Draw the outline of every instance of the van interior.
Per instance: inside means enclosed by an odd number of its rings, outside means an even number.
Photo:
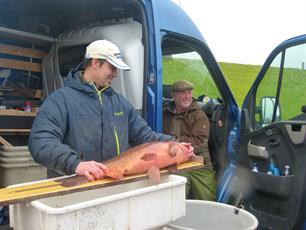
[[[0,14],[0,129],[1,143],[14,146],[27,146],[28,139],[31,127],[39,107],[45,98],[55,90],[63,86],[65,78],[70,70],[81,66],[87,45],[91,42],[98,39],[107,39],[118,45],[126,62],[131,67],[131,71],[119,71],[118,76],[113,82],[112,86],[119,93],[128,98],[134,107],[141,113],[143,109],[144,72],[145,58],[145,40],[143,36],[145,28],[142,23],[143,17],[138,1],[114,0],[94,0],[90,2],[69,0],[65,1],[49,1],[19,0],[1,1]],[[26,112],[26,105],[31,105],[31,112]]]
[[[23,111],[26,102],[31,102],[33,113],[21,114],[12,121],[12,116],[0,116],[0,120],[7,122],[1,122],[0,129],[6,128],[23,130],[27,129],[27,132],[5,133],[5,138],[14,145],[27,145],[27,140],[32,123],[35,117],[35,113],[44,99],[55,90],[63,86],[65,78],[70,70],[81,67],[86,47],[90,42],[99,39],[106,39],[112,41],[119,46],[127,63],[131,67],[131,71],[119,71],[119,76],[113,81],[112,86],[116,91],[126,97],[141,114],[145,114],[146,92],[145,94],[147,73],[143,70],[147,69],[146,36],[145,18],[137,1],[115,0],[94,0],[90,2],[68,0],[63,2],[58,0],[52,1],[18,0],[5,1],[1,0],[2,5],[0,9],[0,104],[7,110],[11,109]],[[183,57],[195,53],[194,48],[173,39],[167,39],[162,42],[163,59],[171,58],[182,55],[183,60],[188,60]],[[208,92],[201,92],[198,96],[198,102],[210,119],[214,120],[213,115],[218,105],[222,104],[222,100],[216,89],[210,96],[214,99],[207,103],[203,103],[203,96]],[[212,124],[212,131],[210,144],[211,152],[219,152],[214,150],[215,143],[224,143],[223,136],[224,131]],[[164,71],[164,100],[171,100],[170,86],[171,82],[166,79],[168,75]],[[206,78],[206,82],[207,87],[214,84],[212,79]],[[205,73],[209,73],[204,64]]]

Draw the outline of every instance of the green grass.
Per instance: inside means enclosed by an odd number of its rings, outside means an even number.
[[[255,65],[237,64],[220,62],[219,64],[228,84],[239,106],[241,106],[245,97],[247,94],[251,86],[260,70],[261,66]]]
[[[189,81],[194,84],[195,88],[193,91],[193,96],[197,97],[203,94],[208,95],[213,98],[215,98],[220,95],[208,71],[204,65],[202,61],[189,59],[179,59],[163,58],[163,84],[171,84],[175,81],[184,79]]]
[[[292,68],[286,68],[283,72],[283,80],[280,98],[280,105],[282,116],[282,120],[286,120],[294,117],[300,113],[301,106],[306,104],[306,71],[304,70]],[[241,106],[245,97],[257,75],[261,66],[224,63],[219,63],[239,106]],[[262,82],[261,82],[257,91],[256,100],[257,107],[259,106],[260,100],[258,100],[264,96],[275,96],[279,77],[279,68],[274,67],[270,67],[266,73]]]
[[[184,79],[192,82],[195,86],[193,93],[195,97],[199,96],[203,94],[208,95],[212,98],[215,98],[220,95],[206,67],[201,60],[183,59],[178,59],[164,58],[163,61],[163,84],[170,84],[176,80]],[[246,95],[258,72],[259,72],[260,66],[226,63],[219,63],[223,73],[226,77],[226,80],[232,91],[237,102],[239,106],[241,106]]]
[[[170,84],[177,80],[185,79],[193,83],[196,86],[192,94],[196,97],[203,94],[207,95],[212,98],[215,98],[220,95],[207,69],[201,60],[191,59],[179,59],[163,58],[163,84]],[[306,105],[306,70],[286,68],[283,74],[284,78],[280,97],[282,116],[282,121],[296,116],[301,113],[300,109],[302,105]],[[220,62],[219,65],[232,92],[236,100],[237,104],[241,107],[244,99],[258,74],[261,66],[229,63]],[[256,103],[258,107],[262,96],[275,96],[279,74],[279,69],[275,67],[270,67],[261,83],[256,96]]]

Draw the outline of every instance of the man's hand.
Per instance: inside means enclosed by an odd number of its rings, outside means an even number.
[[[192,143],[180,142],[180,144],[183,144],[188,150],[188,156],[190,157],[194,155],[194,149],[192,145],[190,144]]]
[[[108,169],[104,164],[93,161],[86,161],[84,162],[80,162],[76,169],[75,173],[78,175],[83,176],[84,176],[90,181],[92,181],[103,178],[106,172],[108,172]]]

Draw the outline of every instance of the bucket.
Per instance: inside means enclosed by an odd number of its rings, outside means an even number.
[[[200,229],[220,230],[224,229],[229,230],[252,230],[256,229],[258,225],[258,221],[255,216],[248,212],[242,209],[237,208],[237,207],[221,203],[214,202],[208,201],[190,200],[186,200],[186,215],[182,217],[175,221],[168,224],[161,229],[166,230],[202,230]]]

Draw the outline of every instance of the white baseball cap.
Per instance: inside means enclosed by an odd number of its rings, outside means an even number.
[[[123,70],[130,70],[130,67],[123,61],[121,52],[117,46],[111,42],[106,40],[96,40],[88,45],[86,49],[86,51],[85,58],[88,59],[92,58],[103,59],[107,60],[108,62],[117,68]]]

